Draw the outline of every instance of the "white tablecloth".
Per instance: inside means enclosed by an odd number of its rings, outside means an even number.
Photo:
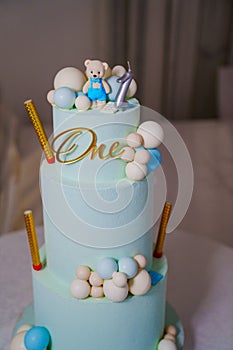
[[[169,266],[168,291],[168,300],[176,310],[182,321],[185,332],[185,350],[233,350],[233,275],[232,271],[233,261],[233,249],[203,236],[177,230],[166,238],[165,252],[168,258]],[[26,234],[23,230],[0,237],[0,350],[9,350],[9,345],[13,328],[17,318],[24,307],[32,301],[32,292],[30,258]],[[38,229],[39,243],[43,240],[42,229]]]

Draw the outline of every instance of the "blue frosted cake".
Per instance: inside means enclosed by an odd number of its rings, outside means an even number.
[[[11,350],[23,349],[80,350],[155,350],[159,345],[161,349],[175,349],[176,328],[171,326],[167,331],[165,342],[161,342],[166,324],[166,295],[167,261],[158,243],[156,250],[153,246],[156,199],[156,173],[161,161],[161,154],[157,148],[163,139],[163,130],[156,121],[148,121],[140,124],[140,104],[134,97],[137,83],[133,80],[131,70],[120,66],[110,69],[107,64],[96,60],[85,60],[86,73],[71,67],[65,68],[58,72],[54,80],[54,89],[47,94],[53,109],[53,126],[54,132],[46,146],[49,150],[41,162],[40,173],[40,181],[43,210],[45,243],[38,253],[39,263],[33,262],[32,274],[34,295],[33,312],[33,319],[19,328],[12,341]],[[31,245],[32,259],[37,254]]]

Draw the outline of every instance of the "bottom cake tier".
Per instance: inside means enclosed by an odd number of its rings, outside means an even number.
[[[159,273],[162,277],[145,295],[139,296],[134,296],[130,295],[122,302],[112,302],[105,297],[99,299],[91,297],[81,300],[75,299],[70,295],[69,286],[52,275],[46,267],[39,271],[33,271],[33,276],[35,325],[45,326],[49,331],[51,338],[51,350],[75,350],[79,349],[84,350],[126,350],[130,349],[139,350],[154,350],[164,331],[165,319],[166,291],[167,261],[165,257],[155,260],[152,267],[152,271]]]
[[[94,350],[127,350],[131,349],[138,350],[156,350],[159,342],[163,335],[165,326],[171,323],[176,326],[178,333],[178,349],[182,349],[183,337],[182,327],[177,325],[177,319],[171,309],[166,304],[166,295],[167,261],[165,255],[160,259],[154,259],[151,269],[151,277],[153,280],[153,272],[160,274],[160,279],[153,282],[151,288],[145,295],[137,296],[129,295],[123,302],[112,302],[105,297],[101,298],[95,298],[91,297],[81,300],[76,299],[72,297],[69,290],[69,286],[54,276],[45,265],[43,269],[39,271],[32,271],[33,278],[34,300],[33,306],[26,310],[18,326],[24,322],[33,325],[46,327],[50,334],[49,350]]]
[[[176,337],[177,350],[182,350],[184,345],[184,332],[182,324],[178,316],[172,307],[169,303],[166,303],[165,321],[165,325],[167,325],[171,324],[175,326],[177,330],[177,339]],[[31,303],[28,307],[26,307],[17,323],[14,332],[14,335],[21,325],[26,324],[35,324],[34,307],[33,303],[32,305]],[[135,350],[135,348],[134,347],[130,345],[128,349],[129,350]],[[69,343],[65,349],[70,349],[70,345]],[[100,350],[96,347],[95,348],[96,350]],[[153,349],[156,350],[157,346]],[[91,335],[91,330],[90,332],[90,337]]]

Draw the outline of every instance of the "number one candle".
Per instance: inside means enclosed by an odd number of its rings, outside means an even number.
[[[153,254],[153,256],[156,258],[161,258],[163,254],[163,249],[166,233],[167,224],[170,216],[171,208],[171,204],[167,202],[166,202],[164,207],[160,224],[159,231],[155,248]]]
[[[33,269],[38,271],[42,269],[42,264],[40,260],[39,250],[38,245],[37,239],[34,222],[33,215],[31,210],[27,210],[24,212],[24,216],[25,224],[27,232],[29,245],[31,254],[32,262]]]
[[[49,143],[43,127],[38,114],[35,106],[32,100],[28,100],[24,102],[25,107],[28,113],[29,117],[31,121],[40,143],[45,155],[47,160],[50,165],[56,161]]]

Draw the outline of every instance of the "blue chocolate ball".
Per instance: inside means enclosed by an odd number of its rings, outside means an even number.
[[[104,279],[108,279],[112,278],[113,273],[117,271],[118,270],[118,266],[116,262],[113,258],[107,258],[104,258],[98,262],[96,267],[96,271],[99,276]]]
[[[149,149],[150,148],[146,149],[149,151],[150,155],[150,159],[148,163],[147,162],[147,167],[148,173],[154,171],[160,164],[162,160],[161,154],[157,148],[153,148]]]
[[[45,327],[35,326],[37,327],[32,327],[25,335],[24,340],[24,344],[27,350],[42,350],[46,349],[49,343],[50,339],[50,335],[48,331]]]
[[[76,96],[75,92],[71,89],[67,87],[61,87],[54,91],[54,102],[59,108],[68,109],[72,108],[74,104]]]
[[[123,257],[125,258],[121,258],[118,263],[119,265],[119,271],[125,273],[128,279],[133,277],[137,274],[138,270],[138,266],[136,261],[133,258],[129,257]]]

